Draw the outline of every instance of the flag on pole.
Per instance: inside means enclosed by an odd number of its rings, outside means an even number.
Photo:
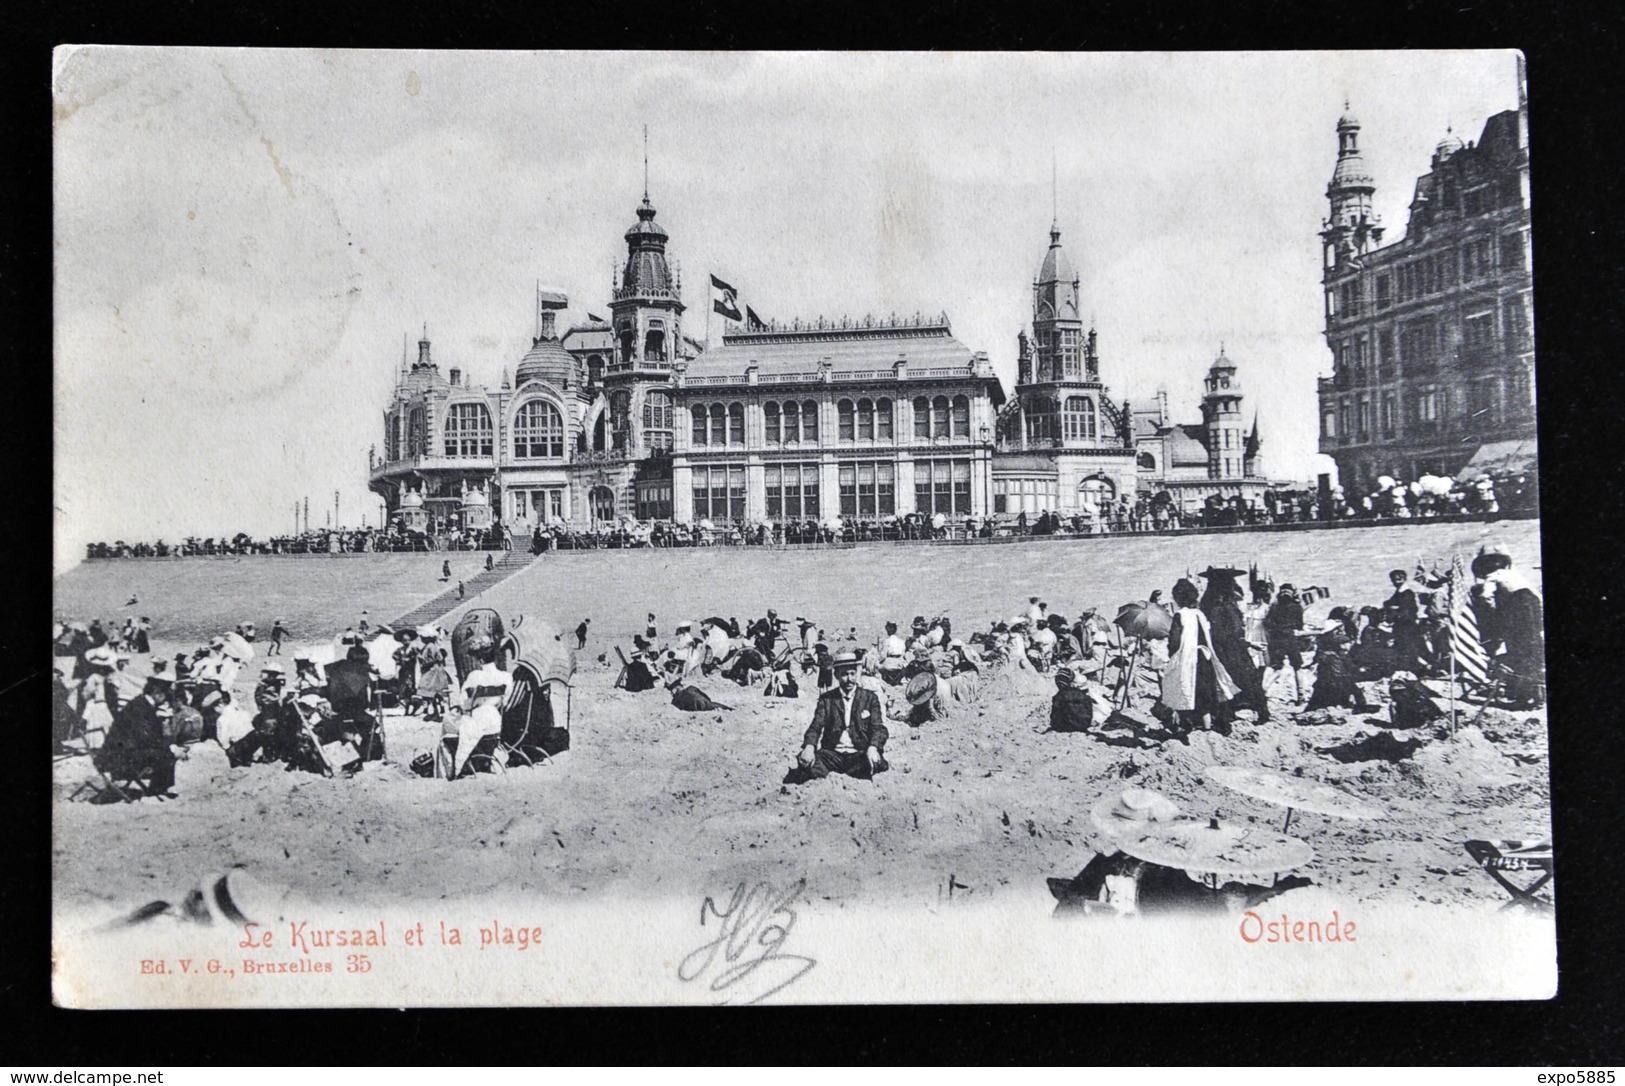
[[[711,278],[713,311],[732,321],[741,321],[743,317],[738,305],[736,288],[726,283],[713,274]]]
[[[756,314],[754,310],[747,305],[745,308],[747,329],[751,331],[765,331],[767,327],[766,323]]]
[[[596,323],[607,323],[603,317],[594,314],[589,311],[588,316],[589,322]]]
[[[1473,581],[1466,559],[1459,552],[1453,557],[1449,588],[1449,630],[1454,667],[1461,675],[1480,684],[1488,682],[1489,659],[1480,638],[1476,617],[1471,604],[1471,588]]]

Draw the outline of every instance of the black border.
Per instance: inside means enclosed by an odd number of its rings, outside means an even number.
[[[45,685],[32,654],[49,607],[49,489],[19,498],[0,535],[0,562],[13,571],[13,607],[0,613],[0,723],[10,734],[4,825],[22,845],[0,879],[0,979],[9,1062],[43,1067],[265,1063],[732,1063],[1527,1064],[1580,1067],[1625,1062],[1625,1017],[1619,1009],[1623,883],[1610,847],[1619,833],[1620,664],[1619,516],[1625,460],[1613,440],[1623,291],[1616,119],[1624,93],[1618,11],[1579,16],[1529,2],[1438,5],[1350,0],[1339,7],[1262,2],[1177,7],[1113,0],[1078,6],[663,4],[576,5],[279,3],[254,12],[188,2],[48,3],[31,0],[0,13],[0,68],[12,155],[0,177],[6,193],[0,299],[16,337],[6,407],[15,488],[44,482],[50,392],[50,46],[59,43],[451,48],[1271,49],[1520,47],[1528,55],[1542,449],[1554,815],[1561,879],[1559,996],[1549,1003],[762,1008],[740,1014],[679,1009],[293,1012],[67,1012],[49,1006],[48,775],[35,770],[40,751],[15,722],[44,719]],[[481,1043],[457,1049],[449,1039],[473,1036]]]

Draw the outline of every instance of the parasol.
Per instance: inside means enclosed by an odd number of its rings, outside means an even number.
[[[1119,708],[1126,708],[1135,670],[1144,651],[1144,642],[1147,638],[1160,640],[1168,638],[1172,620],[1172,614],[1161,604],[1142,600],[1123,604],[1113,622],[1126,635],[1136,637],[1135,648],[1121,677],[1117,697]]]
[[[1276,873],[1303,866],[1314,859],[1314,851],[1306,841],[1277,832],[1213,820],[1183,819],[1167,823],[1148,822],[1143,828],[1124,833],[1116,840],[1119,850],[1142,861],[1201,874],[1253,874]]]
[[[1282,827],[1283,833],[1290,823],[1295,810],[1304,810],[1332,816],[1363,820],[1383,817],[1381,810],[1326,783],[1286,776],[1266,770],[1237,766],[1212,766],[1205,770],[1206,776],[1217,783],[1250,797],[1287,808],[1287,815]]]
[[[1142,638],[1167,639],[1171,626],[1172,614],[1161,604],[1141,600],[1123,604],[1113,622],[1128,635]]]

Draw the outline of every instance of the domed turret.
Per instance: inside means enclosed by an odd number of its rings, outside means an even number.
[[[673,290],[673,280],[664,255],[668,234],[655,220],[656,211],[646,194],[641,205],[637,210],[638,221],[629,228],[624,236],[628,246],[628,257],[622,276],[621,293],[625,295],[650,296],[663,296]]]
[[[539,380],[562,390],[570,388],[576,375],[577,365],[575,358],[565,349],[555,331],[556,312],[568,306],[567,297],[563,292],[537,290],[537,330],[532,347],[521,360],[516,371],[516,383],[521,387],[530,381]]]
[[[1222,344],[1219,353],[1211,365],[1204,383],[1207,396],[1227,397],[1232,396],[1239,397],[1242,393],[1242,386],[1236,377],[1237,365],[1227,357]]]
[[[1435,164],[1444,162],[1455,153],[1465,148],[1464,142],[1458,137],[1454,136],[1452,129],[1448,126],[1446,136],[1436,145],[1435,154]]]
[[[403,510],[418,509],[423,506],[423,498],[420,491],[408,488],[403,490],[398,507]]]

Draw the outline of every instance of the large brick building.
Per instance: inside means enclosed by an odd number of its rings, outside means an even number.
[[[1336,460],[1341,484],[1350,495],[1370,491],[1382,474],[1410,482],[1425,474],[1457,475],[1533,454],[1535,431],[1534,343],[1532,333],[1529,164],[1524,74],[1519,59],[1519,108],[1489,117],[1477,141],[1464,142],[1449,131],[1433,153],[1430,170],[1416,181],[1405,235],[1383,246],[1383,228],[1371,206],[1376,185],[1359,150],[1360,122],[1348,111],[1337,121],[1338,158],[1327,192],[1330,213],[1322,228],[1325,337],[1332,354],[1332,375],[1319,381],[1320,450]]]

